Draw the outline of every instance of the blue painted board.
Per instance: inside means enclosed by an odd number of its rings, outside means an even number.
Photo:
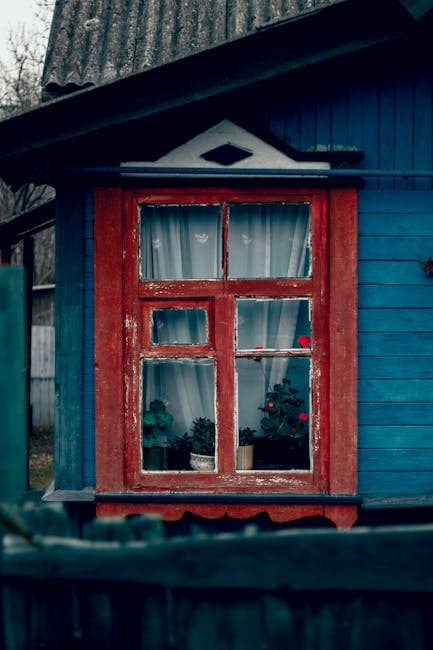
[[[358,319],[358,328],[360,332],[406,332],[410,333],[417,332],[433,332],[433,308],[427,309],[363,309],[359,310]]]
[[[358,413],[358,421],[359,425],[405,425],[411,426],[420,425],[433,425],[433,403],[365,403],[359,404]]]
[[[432,143],[433,135],[432,126],[433,122],[432,109],[432,99],[431,76],[424,70],[415,70],[414,75],[414,90],[413,94],[414,104],[413,124],[414,132],[414,168],[421,169],[430,169],[433,167],[431,142]],[[431,179],[416,179],[414,182],[416,188],[420,188],[431,189],[432,185]]]
[[[406,494],[433,494],[433,471],[400,471],[378,472],[360,471],[358,475],[358,490],[360,494],[387,494],[391,495]]]
[[[360,356],[358,362],[358,375],[359,379],[399,379],[403,378],[412,379],[433,379],[433,356],[411,356],[402,358],[398,356],[388,356],[384,357],[374,356]]]
[[[26,343],[25,310],[26,305],[25,294],[25,275],[23,267],[13,266],[0,266],[0,501],[16,503],[23,499],[27,486],[27,444],[28,436],[26,374],[26,357],[25,353]]]
[[[378,155],[379,159],[378,163],[380,168],[385,169],[395,169],[395,134],[396,130],[395,123],[395,91],[393,79],[382,79],[379,90],[379,119],[378,140],[379,150]],[[389,190],[394,187],[395,179],[391,178],[378,178],[379,188],[383,190]]]
[[[84,332],[83,337],[83,482],[84,486],[95,486],[95,417],[94,394],[94,301],[93,240],[93,192],[88,190],[86,194],[84,218],[84,246],[86,253],[84,261],[84,290],[86,295],[83,325]]]
[[[427,277],[422,267],[417,260],[412,261],[377,261],[359,262],[359,284],[366,284],[419,285],[433,286],[433,282],[432,278]]]
[[[413,334],[396,332],[386,333],[374,333],[367,332],[359,334],[359,352],[364,355],[371,356],[414,356],[433,355],[433,332],[428,332]]]
[[[431,191],[401,190],[390,193],[382,191],[363,189],[359,192],[359,210],[361,215],[368,213],[385,215],[389,213],[395,213],[405,215],[433,214],[433,199]]]
[[[385,472],[392,471],[433,471],[433,448],[428,449],[359,449],[358,453],[359,471],[381,471]]]
[[[433,255],[433,236],[428,236],[424,235],[419,237],[405,236],[363,236],[359,238],[358,249],[358,254],[359,260],[416,260]]]
[[[429,308],[433,307],[433,283],[428,285],[415,286],[409,285],[404,286],[400,285],[363,285],[359,287],[358,298],[358,303],[360,308]]]
[[[391,211],[391,207],[385,212],[380,212],[377,207],[375,212],[366,212],[360,211],[359,218],[359,236],[426,236],[431,237],[432,233],[433,212],[420,211],[404,212],[399,207],[395,209]],[[400,197],[403,202],[405,197]]]
[[[400,169],[409,168],[414,169],[414,101],[413,74],[412,70],[408,70],[401,67],[396,81],[395,96],[395,126],[396,124],[394,150],[395,148],[395,166]],[[413,184],[412,179],[399,178],[395,179],[395,187],[398,189],[410,188]]]
[[[413,402],[423,402],[432,404],[433,410],[433,379],[367,379],[358,381],[358,400],[360,404],[364,402],[396,402],[400,403]],[[404,369],[404,360],[401,360],[402,366]]]
[[[363,425],[358,428],[358,445],[359,449],[386,449],[409,448],[415,449],[424,448],[433,448],[433,425],[403,426],[383,426],[375,425],[367,426]]]
[[[82,488],[83,387],[83,364],[84,272],[83,216],[84,212],[84,196],[83,189],[75,183],[70,185],[66,184],[58,188],[56,205],[56,390],[55,461],[55,487],[59,489],[73,490]]]

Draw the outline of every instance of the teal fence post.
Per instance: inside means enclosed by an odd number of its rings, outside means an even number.
[[[24,268],[16,266],[0,266],[0,502],[20,502],[27,488],[27,435],[26,370],[25,347],[26,343],[25,316],[25,289]]]

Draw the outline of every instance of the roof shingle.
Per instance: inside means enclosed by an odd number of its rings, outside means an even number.
[[[283,21],[348,0],[127,0],[57,0],[54,12],[42,83],[47,98],[90,85],[96,85],[135,72],[198,52],[232,39],[239,38],[277,22]]]

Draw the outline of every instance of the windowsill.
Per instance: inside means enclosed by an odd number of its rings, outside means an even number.
[[[53,481],[42,496],[42,502],[84,502],[91,503],[95,502],[95,489],[92,487],[87,487],[77,490],[70,490],[56,489],[54,485]]]

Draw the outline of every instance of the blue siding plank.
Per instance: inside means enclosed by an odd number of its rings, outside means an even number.
[[[400,214],[433,214],[433,197],[431,192],[427,191],[419,191],[401,190],[390,193],[376,190],[362,189],[359,195],[359,210],[361,214],[366,213],[379,213],[383,215],[390,213],[396,212]]]
[[[370,449],[407,448],[416,449],[433,448],[433,425],[405,426],[389,426],[374,425],[370,426],[360,426],[358,433],[358,443],[359,449]]]
[[[432,126],[433,122],[432,99],[432,80],[431,73],[424,70],[419,71],[415,71],[414,80],[414,167],[417,169],[429,169],[433,168],[432,151],[433,133]],[[432,185],[431,179],[416,179],[414,182],[416,188],[431,189]]]
[[[408,285],[404,286],[382,285],[364,285],[360,286],[358,296],[360,309],[377,308],[421,308],[433,306],[433,282],[430,286],[416,286]]]
[[[371,81],[364,88],[363,123],[363,129],[364,139],[362,149],[364,153],[364,161],[365,167],[374,169],[379,167],[379,146],[378,142],[379,126],[379,90],[378,86],[375,82]],[[366,188],[378,188],[378,181],[374,178],[370,178],[366,180]]]
[[[410,261],[381,261],[375,260],[366,262],[361,261],[358,268],[360,284],[377,284],[381,285],[385,284],[394,285],[423,285],[432,286],[432,279],[427,277],[423,269],[418,260]]]
[[[360,471],[358,478],[358,487],[360,494],[387,494],[391,495],[406,494],[426,494],[433,493],[433,471],[408,471],[376,472]]]
[[[409,402],[417,402],[430,403],[433,410],[433,379],[405,379],[375,379],[359,380],[358,384],[359,398],[359,403],[372,402],[383,402],[387,403],[392,402],[404,403]],[[404,360],[402,360],[402,368],[404,368]]]
[[[358,454],[359,466],[360,471],[381,471],[385,472],[392,471],[433,471],[433,449],[360,449]]]
[[[412,379],[433,379],[433,356],[416,356],[404,357],[403,362],[400,356],[388,356],[384,357],[372,356],[360,356],[358,363],[358,373],[359,379],[399,379],[403,378]]]
[[[363,261],[370,260],[418,260],[431,254],[426,251],[433,251],[433,236],[428,236],[424,235],[419,237],[405,236],[361,236],[359,239],[359,246],[358,250],[359,256],[359,260]]]
[[[361,309],[359,313],[358,328],[360,332],[433,332],[433,308],[427,309],[371,309],[367,310]]]
[[[382,81],[379,93],[379,127],[378,131],[379,141],[379,168],[384,169],[395,169],[395,92],[393,84],[391,80],[387,79]],[[394,178],[379,178],[379,187],[383,190],[391,190],[394,186]]]
[[[410,426],[423,425],[433,425],[433,403],[364,403],[359,405],[358,414],[358,419],[359,425],[406,425]]]
[[[414,356],[433,355],[433,333],[429,332],[415,335],[410,335],[407,333],[392,332],[388,333],[378,332],[374,333],[366,332],[359,335],[359,350],[361,355],[372,356]]]
[[[433,225],[433,212],[416,212],[415,209],[411,212],[405,212],[397,209],[383,213],[378,210],[375,212],[361,212],[359,216],[359,236],[424,236],[431,237]],[[412,202],[413,206],[416,203]]]
[[[395,165],[397,169],[414,169],[414,154],[413,156],[414,136],[413,130],[414,126],[413,87],[412,71],[400,69],[396,86],[395,103],[396,126],[395,133]],[[411,188],[414,182],[410,179],[400,177],[395,179],[395,187],[399,189]]]

